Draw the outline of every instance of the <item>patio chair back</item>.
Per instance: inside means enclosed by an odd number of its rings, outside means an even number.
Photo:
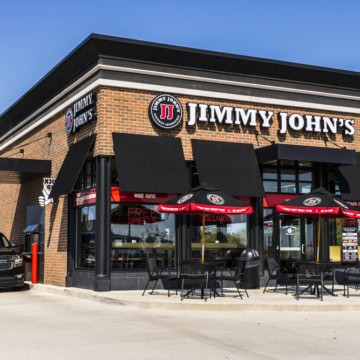
[[[157,264],[155,256],[153,253],[146,253],[145,256],[146,267],[148,272],[149,278],[153,278],[157,274],[156,267],[157,269]]]
[[[269,275],[269,277],[274,277],[276,276],[276,272],[274,270],[279,268],[279,264],[278,263],[275,259],[276,258],[269,257],[271,258],[267,258],[266,265]]]
[[[311,263],[307,264],[302,264],[298,265],[297,270],[296,293],[296,297],[299,301],[299,296],[307,289],[311,289],[315,286],[313,293],[318,297],[320,297],[321,302],[323,299],[323,288],[324,282],[323,275],[323,271],[317,270],[316,265]],[[306,287],[306,289],[300,292],[300,288],[301,284]]]
[[[245,272],[246,264],[246,260],[244,260],[241,258],[237,258],[236,261],[236,268],[234,274],[234,279],[242,281]]]

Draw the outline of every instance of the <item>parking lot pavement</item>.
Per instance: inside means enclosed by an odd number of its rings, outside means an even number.
[[[1,358],[9,360],[16,359],[42,359],[53,360],[70,358],[79,360],[100,359],[111,357],[122,359],[182,359],[186,358],[201,359],[301,359],[306,357],[310,359],[333,359],[353,357],[360,349],[358,334],[360,330],[359,312],[311,312],[207,311],[156,309],[143,309],[85,300],[73,297],[34,291],[0,291],[0,307],[2,334],[0,341]]]

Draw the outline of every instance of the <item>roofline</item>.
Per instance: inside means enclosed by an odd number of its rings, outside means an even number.
[[[259,78],[319,85],[342,89],[360,90],[360,73],[357,72],[309,65],[233,54],[164,44],[98,34],[91,34],[83,41],[12,105],[0,115],[0,121],[1,135],[7,132],[28,115],[35,111],[52,98],[96,64],[102,56],[156,64],[221,73],[250,76]]]

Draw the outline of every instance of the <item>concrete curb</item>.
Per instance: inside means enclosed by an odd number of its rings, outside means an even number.
[[[180,297],[174,295],[169,298],[162,296],[148,296],[142,297],[140,292],[118,292],[100,293],[90,290],[74,288],[66,288],[49,285],[39,284],[29,284],[31,290],[41,292],[59,295],[69,296],[101,303],[125,306],[130,308],[147,309],[178,310],[213,311],[231,311],[286,312],[321,312],[360,311],[360,302],[357,297],[355,302],[339,296],[337,301],[332,303],[322,302],[317,299],[308,299],[312,303],[305,304],[307,300],[297,301],[290,295],[285,295],[281,294],[275,298],[270,294],[264,294],[263,297],[252,297],[242,300],[238,299],[239,303],[235,302],[227,303],[215,303],[216,300],[210,299],[206,302],[202,300],[188,300],[180,301]],[[246,301],[252,301],[250,304]]]

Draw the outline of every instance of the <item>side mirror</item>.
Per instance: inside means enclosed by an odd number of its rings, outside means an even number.
[[[17,244],[13,242],[11,242],[9,241],[11,249],[13,249],[16,253],[20,253],[20,248],[19,244]]]

